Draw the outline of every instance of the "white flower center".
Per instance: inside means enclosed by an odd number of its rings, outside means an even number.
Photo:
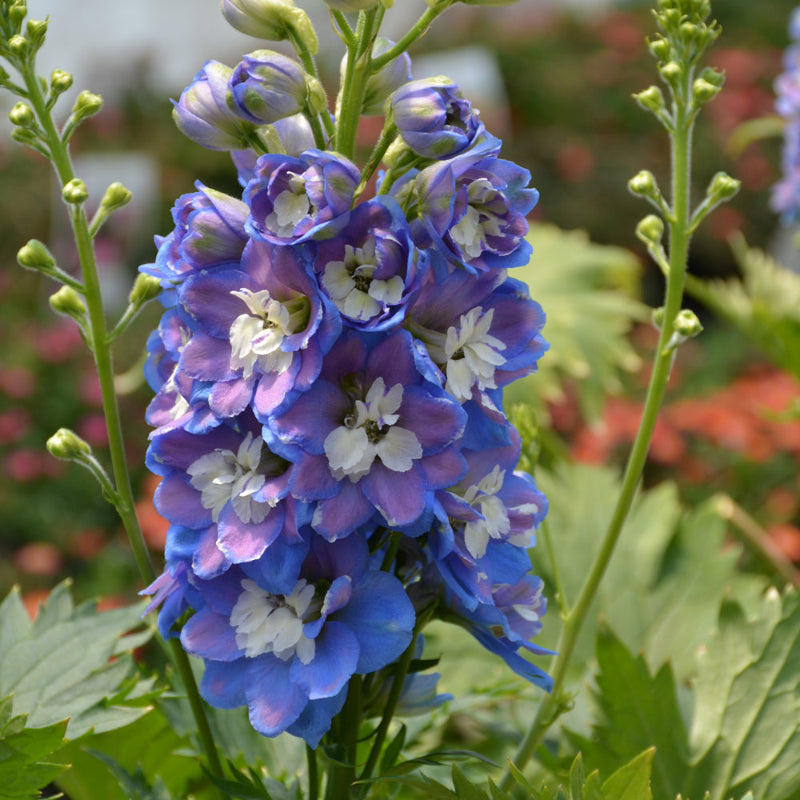
[[[296,226],[309,215],[311,205],[305,190],[305,180],[300,176],[294,173],[290,173],[289,187],[277,195],[273,204],[273,211],[265,218],[265,226],[277,236],[284,238],[291,237]]]
[[[220,514],[228,502],[232,502],[234,511],[243,523],[262,523],[277,501],[258,501],[253,497],[265,484],[267,475],[280,473],[285,468],[279,458],[266,449],[262,454],[263,440],[248,432],[235,454],[232,450],[218,449],[202,456],[191,464],[187,470],[191,485],[201,492],[201,502],[203,507],[212,511],[212,521],[217,522]]]
[[[480,390],[497,388],[494,379],[495,369],[507,360],[499,353],[507,347],[501,340],[489,334],[495,309],[490,309],[484,313],[481,306],[472,309],[466,314],[461,315],[458,326],[448,327],[443,352],[432,352],[431,357],[443,366],[447,379],[445,389],[462,403],[471,398],[473,384],[477,384]]]
[[[376,243],[374,237],[366,241],[362,247],[356,248],[349,244],[345,246],[344,260],[328,262],[323,270],[322,282],[329,295],[341,313],[348,317],[361,321],[366,321],[378,315],[385,305],[393,305],[400,302],[404,287],[403,279],[396,275],[386,280],[376,279],[372,276],[377,268]]]
[[[470,554],[477,559],[482,557],[485,553],[490,539],[501,539],[510,532],[510,522],[505,505],[496,495],[503,485],[505,472],[496,464],[491,472],[475,485],[469,487],[462,497],[484,518],[466,522],[464,531],[465,543]]]
[[[399,418],[398,411],[402,403],[403,384],[396,384],[387,392],[383,378],[379,377],[374,382],[367,393],[365,401],[356,400],[353,412],[345,418],[344,423],[329,433],[324,442],[324,448],[332,474],[339,480],[348,475],[354,482],[368,473],[376,457],[389,469],[398,473],[410,470],[414,460],[422,457],[422,448],[415,434],[411,431],[396,425]]]
[[[285,662],[296,655],[303,664],[309,664],[315,656],[315,641],[304,636],[303,629],[305,618],[314,616],[319,610],[319,604],[314,604],[314,587],[301,578],[289,596],[273,595],[262,589],[252,580],[244,579],[241,583],[243,591],[231,612],[230,623],[236,630],[235,638],[237,646],[245,652],[246,657],[253,658],[266,653],[271,653]]]
[[[240,314],[233,322],[229,332],[231,348],[230,367],[234,370],[242,369],[244,378],[249,378],[256,367],[262,373],[282,373],[291,365],[294,353],[283,351],[282,345],[286,337],[304,328],[308,320],[309,303],[307,298],[300,294],[285,303],[273,299],[267,289],[253,292],[247,288],[230,292],[245,303],[249,313]]]
[[[467,189],[468,195],[468,206],[462,219],[450,229],[450,236],[464,254],[468,260],[476,258],[489,248],[486,240],[487,236],[497,237],[503,234],[500,225],[501,220],[491,207],[494,201],[498,199],[500,194],[487,178],[480,178],[471,182]]]

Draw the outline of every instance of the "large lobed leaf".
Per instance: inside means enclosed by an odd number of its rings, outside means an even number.
[[[739,605],[728,601],[721,610],[718,631],[710,638],[700,661],[694,688],[692,719],[689,731],[683,721],[671,671],[667,663],[652,677],[642,657],[634,657],[621,641],[608,630],[602,631],[597,643],[598,664],[597,699],[601,716],[592,737],[578,740],[588,764],[602,771],[629,759],[647,744],[656,746],[652,783],[655,798],[673,798],[680,794],[683,800],[742,800],[746,795],[754,800],[795,800],[800,794],[800,602],[792,590],[781,596],[774,590],[768,590],[755,617],[749,619]]]
[[[27,716],[27,728],[45,727],[68,719],[66,738],[74,739],[90,731],[101,732],[124,726],[146,713],[148,704],[155,696],[151,681],[137,681],[130,651],[150,638],[150,632],[124,635],[141,624],[143,604],[98,613],[93,602],[74,607],[66,581],[54,589],[32,623],[28,617],[17,590],[13,590],[0,605],[0,697],[13,695],[13,714]]]
[[[636,370],[640,362],[627,337],[632,323],[646,317],[645,307],[637,300],[639,288],[639,262],[630,251],[616,247],[591,243],[584,231],[563,231],[553,225],[533,224],[528,238],[534,248],[530,263],[512,271],[512,276],[528,283],[533,298],[540,303],[547,316],[544,335],[551,347],[540,362],[538,373],[532,378],[519,381],[506,391],[509,402],[525,399],[538,405],[561,396],[565,380],[575,379],[582,411],[589,418],[598,418],[606,395],[620,390],[619,372]]]

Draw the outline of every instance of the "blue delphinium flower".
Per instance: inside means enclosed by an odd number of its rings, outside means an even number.
[[[165,571],[148,589],[164,635],[180,635],[184,648],[206,662],[201,691],[208,702],[223,709],[247,705],[253,726],[266,736],[290,732],[316,747],[344,705],[349,680],[391,666],[412,643],[420,657],[422,621],[436,616],[456,622],[524,677],[547,689],[548,677],[520,654],[546,652],[530,643],[546,607],[528,552],[548,504],[531,477],[515,471],[522,445],[503,408],[503,387],[534,371],[547,346],[542,336],[544,314],[524,285],[505,272],[529,258],[526,217],[539,197],[526,170],[500,157],[501,142],[490,135],[456,86],[445,79],[409,82],[408,59],[399,56],[373,77],[360,111],[373,114],[391,92],[384,143],[398,135],[375,195],[370,196],[369,171],[324,146],[331,132],[319,89],[297,62],[270,51],[255,51],[233,71],[209,61],[175,107],[181,129],[207,147],[229,150],[242,190],[238,197],[201,186],[176,201],[173,232],[158,240],[157,260],[141,269],[161,280],[165,313],[148,342],[146,379],[155,393],[146,417],[154,427],[146,463],[161,478],[154,504],[168,522]],[[293,3],[272,4],[263,17],[238,0],[225,6],[239,25],[296,24]],[[438,704],[434,675],[405,677],[402,702],[415,711]],[[339,11],[375,6],[372,0],[328,3]],[[394,672],[378,674],[373,701]],[[378,59],[392,44],[376,41],[372,55]]]

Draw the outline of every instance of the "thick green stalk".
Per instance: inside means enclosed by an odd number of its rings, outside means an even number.
[[[565,676],[575,645],[614,550],[638,488],[658,415],[666,389],[675,351],[668,346],[673,334],[675,318],[681,308],[688,256],[690,163],[692,121],[687,112],[691,71],[686,69],[675,105],[675,131],[672,137],[672,169],[673,217],[670,221],[670,266],[666,288],[664,322],[659,338],[658,347],[638,431],[627,462],[620,494],[597,557],[576,601],[564,624],[552,668],[553,690],[543,698],[532,723],[518,749],[513,761],[520,769],[525,765],[541,742],[548,728],[558,716]],[[515,783],[512,775],[507,770],[499,786],[506,791]]]
[[[114,382],[113,358],[109,341],[93,244],[86,215],[83,206],[70,206],[70,217],[83,276],[85,298],[90,322],[91,346],[102,394],[102,405],[106,421],[113,477],[115,506],[125,529],[142,579],[148,585],[155,580],[156,574],[135,513],[135,503],[126,461],[121,421]],[[28,65],[23,74],[30,102],[44,130],[50,150],[52,161],[62,187],[75,178],[67,147],[62,140],[46,106],[46,102],[32,66]],[[173,641],[170,646],[175,664],[183,681],[210,769],[215,776],[222,777],[222,768],[188,657],[179,645]]]
[[[362,717],[362,675],[353,675],[349,681],[347,696],[343,709],[334,720],[332,731],[337,749],[338,761],[331,764],[328,773],[328,782],[326,787],[325,800],[346,800],[352,796],[352,786],[356,776],[356,765],[359,729]]]

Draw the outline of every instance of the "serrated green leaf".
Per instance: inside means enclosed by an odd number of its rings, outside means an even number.
[[[688,735],[677,703],[674,679],[670,665],[666,664],[652,677],[642,656],[634,657],[608,627],[602,627],[597,636],[597,659],[599,668],[596,695],[600,717],[591,738],[574,737],[588,764],[604,775],[610,775],[648,747],[655,746],[658,754],[653,769],[653,787],[656,797],[672,797],[682,789],[682,772],[689,759]]]
[[[583,231],[563,231],[552,225],[532,224],[528,238],[534,248],[530,263],[513,271],[515,277],[528,283],[533,298],[542,305],[547,317],[544,334],[551,348],[541,361],[537,375],[519,381],[507,390],[507,401],[535,398],[550,399],[560,396],[565,379],[576,379],[582,410],[591,419],[597,418],[607,393],[620,390],[619,372],[635,370],[640,362],[627,337],[632,322],[646,318],[645,308],[637,299],[639,292],[639,262],[631,252],[620,248],[591,243]]]
[[[513,800],[511,796],[497,787],[497,786],[490,777],[488,780],[490,791],[491,800]]]
[[[652,800],[653,795],[650,786],[651,772],[655,750],[651,747],[620,768],[602,784],[602,794],[603,800]]]
[[[151,785],[148,781],[141,767],[137,766],[136,770],[131,774],[114,759],[106,754],[92,749],[86,749],[93,757],[103,762],[114,775],[128,800],[174,800],[172,796],[161,778],[157,776]]]
[[[452,767],[452,778],[456,795],[461,800],[489,800],[488,795],[481,789],[470,782],[458,768],[455,762]]]
[[[583,765],[582,754],[578,753],[571,766],[569,778],[570,778],[570,794],[571,800],[584,800],[583,795],[583,789],[585,782],[585,773]]]
[[[17,592],[13,590],[0,606],[0,696],[13,694],[13,715],[27,715],[27,727],[43,727],[69,717],[68,738],[80,737],[93,727],[104,730],[127,723],[146,712],[146,707],[104,706],[103,700],[118,693],[120,687],[134,671],[132,659],[124,656],[110,663],[112,656],[119,653],[119,643],[125,632],[140,625],[144,603],[98,614],[94,603],[85,603],[74,609],[66,581],[54,589],[33,623],[27,618]]]

